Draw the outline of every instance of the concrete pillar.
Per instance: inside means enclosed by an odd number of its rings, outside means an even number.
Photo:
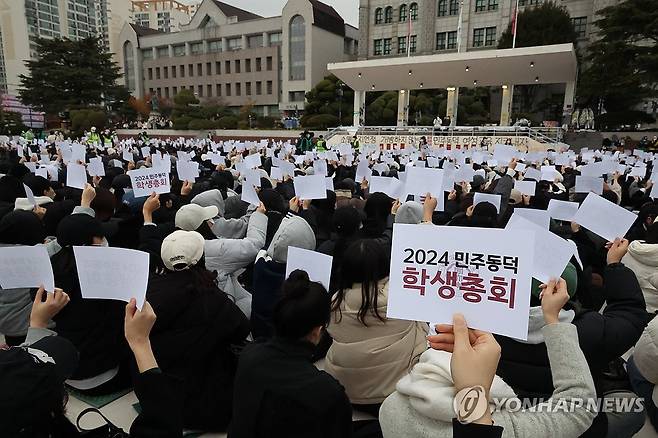
[[[269,36],[268,32],[263,32],[262,38],[263,40],[263,47],[269,47],[270,43],[269,42]]]
[[[575,94],[576,83],[577,82],[574,81],[566,83],[564,100],[563,109],[563,123],[570,123],[571,116],[574,110]]]
[[[208,45],[208,40],[204,39],[202,42],[202,46],[203,54],[208,54],[209,52],[208,48],[209,44]]]
[[[228,42],[228,38],[224,37],[223,36],[221,40],[222,42],[222,52],[227,52],[229,49]]]
[[[170,44],[169,43],[168,48],[169,57],[172,58],[174,57],[174,50],[173,45]]]
[[[248,47],[248,41],[246,33],[241,36],[241,43],[242,47],[241,48],[242,50],[246,50]]]
[[[268,117],[270,114],[270,110],[268,105],[264,105],[263,108],[263,115],[264,117]]]
[[[501,111],[500,122],[500,126],[511,126],[511,116],[514,87],[513,85],[503,85],[502,96]]]
[[[398,95],[397,120],[397,126],[408,126],[409,106],[410,94],[409,90],[399,90]]]
[[[191,44],[189,42],[185,42],[185,55],[187,56],[191,56]]]
[[[450,120],[450,126],[456,126],[458,113],[458,103],[459,91],[458,87],[448,87],[447,89],[448,93],[447,98],[447,104],[446,115]]]
[[[363,126],[365,122],[365,101],[366,91],[360,91],[354,90],[354,105],[353,122],[353,126]]]

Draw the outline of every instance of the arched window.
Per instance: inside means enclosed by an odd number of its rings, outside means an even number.
[[[402,22],[406,22],[408,17],[408,8],[406,4],[401,4],[399,10],[399,21]]]
[[[290,75],[290,80],[305,80],[306,61],[305,52],[306,47],[305,42],[305,19],[300,15],[295,15],[290,22],[289,63]]]
[[[390,6],[389,6],[385,8],[384,19],[385,23],[392,23],[393,21],[393,8]]]
[[[409,7],[409,12],[410,20],[413,21],[417,21],[418,17],[418,4],[416,3],[411,3]]]
[[[125,84],[126,88],[130,91],[135,91],[136,87],[135,76],[135,64],[133,46],[132,42],[129,41],[124,44],[123,49],[124,64],[125,78]]]
[[[375,11],[375,24],[381,24],[383,21],[383,9],[381,8],[377,8]]]

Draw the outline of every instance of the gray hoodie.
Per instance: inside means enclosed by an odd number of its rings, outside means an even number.
[[[306,220],[298,216],[289,213],[282,221],[267,250],[267,256],[276,262],[281,263],[287,263],[287,255],[289,246],[297,247],[302,249],[315,250],[316,246],[316,241],[314,232]]]
[[[212,189],[201,193],[194,197],[190,202],[203,207],[212,206],[218,207],[219,217],[214,220],[214,224],[211,230],[217,237],[233,239],[241,239],[245,237],[249,221],[250,214],[248,214],[236,219],[224,219],[225,209],[225,203],[220,191],[216,189]]]

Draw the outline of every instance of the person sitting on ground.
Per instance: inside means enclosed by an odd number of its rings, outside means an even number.
[[[545,324],[541,331],[545,338],[555,389],[551,395],[552,407],[561,401],[573,406],[573,410],[535,411],[531,412],[504,410],[489,411],[492,398],[515,400],[520,404],[511,388],[495,374],[502,348],[491,334],[477,330],[469,330],[463,316],[459,314],[453,316],[453,325],[440,324],[436,326],[438,334],[427,337],[432,348],[423,354],[418,365],[397,383],[396,391],[385,400],[380,411],[380,422],[385,436],[428,437],[478,436],[484,427],[484,436],[500,436],[504,430],[506,436],[523,438],[527,437],[544,438],[555,437],[576,438],[590,427],[596,414],[585,405],[573,405],[573,400],[590,400],[596,396],[593,381],[583,353],[579,347],[576,327],[560,320],[559,313],[569,297],[565,280],[551,280],[543,288],[541,305]],[[463,407],[455,419],[455,403]],[[477,393],[478,400],[464,398]],[[466,417],[458,416],[462,412],[472,414]],[[476,423],[464,426],[460,421]],[[468,403],[476,408],[466,409]],[[490,430],[495,425],[499,430]],[[478,403],[480,396],[485,400]],[[482,405],[481,411],[475,411]]]
[[[240,283],[237,278],[240,271],[255,260],[256,256],[265,244],[268,218],[265,214],[266,210],[262,203],[250,217],[246,235],[243,239],[233,239],[217,238],[212,231],[213,220],[219,213],[217,206],[202,207],[196,204],[189,204],[180,208],[176,214],[175,224],[177,228],[187,231],[196,231],[204,237],[205,241],[204,255],[207,269],[218,273],[217,284],[220,289],[235,299],[236,303],[248,318],[251,312],[251,295]]]
[[[357,435],[352,433],[360,424],[352,424],[352,410],[344,389],[333,377],[315,367],[311,359],[316,345],[320,342],[322,330],[328,323],[330,316],[330,297],[320,283],[310,281],[307,272],[295,270],[283,284],[281,298],[276,304],[273,318],[275,337],[265,342],[257,342],[246,347],[240,357],[235,382],[232,422],[228,434],[228,438],[259,438],[274,437],[301,438],[349,438]],[[376,428],[376,422],[370,421],[367,426]]]
[[[425,338],[428,328],[427,323],[390,319],[386,317],[389,282],[389,251],[372,239],[362,239],[351,244],[345,251],[340,272],[339,288],[332,300],[332,316],[328,331],[334,340],[326,356],[325,370],[341,382],[356,409],[376,415],[383,400],[394,391],[397,380],[410,370],[427,347]]]
[[[30,325],[25,344],[0,351],[0,385],[4,389],[0,393],[0,437],[65,437],[70,438],[88,436],[79,432],[66,416],[66,406],[68,398],[63,382],[73,374],[78,364],[78,352],[70,341],[47,329],[49,323],[70,301],[69,296],[59,288],[48,294],[41,287],[37,293],[31,310]],[[125,307],[124,324],[125,338],[132,351],[138,372],[134,382],[135,392],[141,406],[141,411],[131,426],[129,436],[135,438],[182,437],[182,410],[180,404],[180,382],[161,371],[151,349],[149,334],[157,317],[148,302],[144,302],[142,310],[138,310],[134,297]]]
[[[250,331],[249,321],[229,296],[220,290],[215,283],[216,274],[205,268],[203,237],[198,232],[177,230],[164,239],[161,249],[162,260],[166,270],[164,275],[152,275],[149,280],[147,298],[159,316],[151,336],[154,350],[164,370],[184,381],[183,414],[185,427],[210,431],[225,431],[230,419],[233,382],[236,366],[235,350],[243,346]]]

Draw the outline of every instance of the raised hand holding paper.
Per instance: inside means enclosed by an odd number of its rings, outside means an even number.
[[[40,245],[35,246],[13,246],[0,248],[0,287],[4,289],[27,288],[36,288],[43,285],[46,291],[50,292],[54,292],[54,277],[50,260],[46,248]]]
[[[120,248],[85,246],[73,246],[82,297],[88,299],[108,299],[129,302],[132,297],[137,299],[137,307],[141,310],[145,299],[148,282],[149,262],[149,254],[145,252]]]
[[[286,271],[286,279],[295,270],[299,269],[307,272],[311,281],[320,282],[328,292],[330,281],[333,259],[333,257],[317,252],[290,246],[288,249]]]

